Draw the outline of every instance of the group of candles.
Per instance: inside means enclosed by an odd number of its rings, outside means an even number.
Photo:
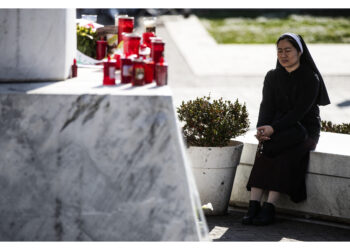
[[[122,53],[115,53],[113,57],[108,56],[108,59],[103,59],[104,71],[103,85],[116,85],[115,72],[116,69],[120,69],[120,83],[123,84],[130,83],[134,86],[141,86],[154,82],[159,86],[167,85],[167,74],[168,66],[164,59],[164,51],[165,43],[161,38],[156,36],[156,18],[154,17],[144,18],[145,31],[142,35],[142,39],[138,34],[133,33],[134,25],[134,18],[126,15],[118,16],[116,18],[116,25],[118,25],[118,46],[123,42],[123,49]],[[103,50],[106,51],[107,42],[105,41],[101,40],[97,42],[97,59],[101,60],[105,57],[105,53],[103,56]]]

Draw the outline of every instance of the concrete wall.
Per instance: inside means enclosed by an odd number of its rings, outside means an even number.
[[[290,201],[288,195],[283,195],[276,205],[278,210],[286,212],[302,214],[324,218],[329,220],[340,221],[350,223],[350,135],[321,132],[321,136],[316,150],[310,153],[310,162],[307,177],[307,193],[308,197],[306,201],[297,204]],[[251,131],[245,135],[236,139],[244,142],[244,146],[240,163],[237,169],[230,200],[230,205],[237,206],[248,206],[250,192],[246,191],[246,186],[254,160],[256,150],[257,146],[257,142],[254,136],[255,131]]]
[[[76,53],[76,40],[75,9],[0,9],[0,82],[16,82],[49,81],[66,79],[69,75],[69,71]]]

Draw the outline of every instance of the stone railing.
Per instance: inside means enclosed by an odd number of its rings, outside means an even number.
[[[321,136],[318,144],[315,150],[310,153],[310,161],[306,179],[307,191],[307,200],[300,203],[293,203],[287,195],[283,195],[276,205],[277,211],[301,215],[307,217],[312,217],[341,222],[350,223],[350,135],[321,132]],[[254,137],[255,131],[249,131],[246,135],[235,139],[244,142],[244,146],[239,166],[238,165],[230,200],[230,206],[247,207],[250,192],[247,191],[246,186],[254,160],[255,154],[257,147],[257,139]]]

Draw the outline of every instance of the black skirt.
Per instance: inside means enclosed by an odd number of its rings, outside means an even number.
[[[309,137],[306,141],[274,157],[268,157],[263,154],[256,153],[255,161],[247,184],[247,190],[250,191],[252,187],[260,188],[266,190],[276,191],[282,193],[288,194],[291,200],[296,203],[304,200],[307,198],[306,191],[305,177],[309,162],[310,151],[315,149],[317,142],[318,141]]]

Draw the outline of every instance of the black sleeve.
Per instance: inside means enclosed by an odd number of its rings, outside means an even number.
[[[273,119],[275,112],[274,102],[273,97],[273,81],[272,74],[273,76],[273,71],[269,71],[266,75],[265,77],[262,94],[262,100],[260,106],[257,127],[265,125],[270,125]]]
[[[285,129],[295,124],[302,119],[311,108],[314,104],[318,95],[319,83],[317,79],[314,74],[310,73],[303,82],[299,82],[298,94],[294,108],[289,111],[279,120],[272,122],[272,126],[275,132]],[[302,83],[302,86],[299,84]]]

